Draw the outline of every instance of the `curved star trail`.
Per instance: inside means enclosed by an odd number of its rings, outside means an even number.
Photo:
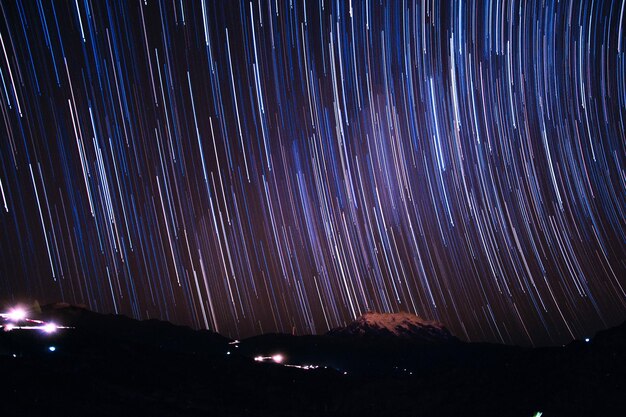
[[[365,311],[407,311],[447,323],[454,333],[466,339],[528,344],[560,344],[626,318],[626,1],[294,1],[40,1],[0,1],[0,112],[0,292],[5,301],[32,299],[85,303],[97,311],[123,313],[139,318],[157,317],[238,337],[264,332],[318,333],[347,322]]]

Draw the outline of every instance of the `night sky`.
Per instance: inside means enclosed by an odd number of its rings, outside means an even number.
[[[1,1],[0,6],[0,297],[5,303],[66,301],[139,318],[160,318],[237,337],[269,332],[322,333],[370,310],[388,312],[406,311],[444,322],[460,339],[537,345],[565,343],[626,319],[626,0],[604,1],[269,1]]]

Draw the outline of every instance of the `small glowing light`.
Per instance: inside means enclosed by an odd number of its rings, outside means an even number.
[[[543,413],[539,411],[540,412],[536,412],[533,416],[534,417],[541,417]]]
[[[282,363],[284,361],[284,357],[280,354],[274,354],[271,359],[276,363]]]
[[[226,354],[229,355],[232,353],[229,351],[227,351]]]
[[[42,327],[43,331],[49,334],[49,333],[53,333],[56,332],[57,328],[56,324],[52,323],[47,323]]]
[[[264,359],[265,358],[261,356],[257,356],[253,359],[258,362],[262,362]]]
[[[17,358],[17,355],[16,354],[12,354],[13,359],[14,358]]]
[[[585,338],[585,342],[589,343],[590,342],[590,338]]]
[[[55,346],[51,346],[47,349],[51,352],[55,352],[56,351],[56,347]]]
[[[4,328],[5,331],[10,331],[14,329],[15,327],[15,325],[11,323],[10,323],[4,326]]]
[[[20,308],[15,308],[11,310],[10,310],[8,314],[7,315],[8,320],[15,322],[23,321],[26,317],[26,312],[24,309]]]

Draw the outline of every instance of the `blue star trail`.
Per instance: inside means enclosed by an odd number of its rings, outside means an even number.
[[[32,1],[0,1],[0,294],[4,301],[28,300],[81,302],[96,310],[147,318],[157,317],[237,337],[266,332],[322,333],[367,311],[406,311],[444,322],[462,339],[526,344],[557,344],[622,321],[626,315],[626,1],[247,1]]]

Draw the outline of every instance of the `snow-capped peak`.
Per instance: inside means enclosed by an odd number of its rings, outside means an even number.
[[[384,313],[368,312],[360,316],[356,321],[358,322],[383,329],[383,328],[395,333],[401,328],[405,328],[409,326],[418,326],[422,327],[427,326],[431,326],[440,329],[444,328],[443,324],[435,321],[425,320],[418,316],[413,314],[404,312],[396,313]]]
[[[343,328],[334,329],[329,332],[330,335],[345,336],[388,337],[396,337],[400,338],[426,342],[433,342],[452,341],[456,339],[442,323],[423,319],[413,314],[404,312],[398,313],[384,313],[368,312],[359,317],[347,326]]]

